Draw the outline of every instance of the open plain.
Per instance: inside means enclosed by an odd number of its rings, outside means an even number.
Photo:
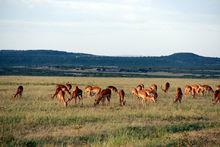
[[[220,104],[213,105],[212,102],[213,95],[207,93],[203,96],[198,96],[194,100],[191,95],[187,98],[183,97],[182,103],[173,103],[177,86],[183,89],[186,84],[207,84],[211,86],[215,89],[220,83],[220,79],[185,79],[163,78],[109,78],[87,77],[58,77],[12,76],[0,76],[0,144],[13,146],[16,145],[53,145],[57,146],[76,145],[113,146],[117,145],[140,146],[172,145],[179,146],[185,145],[188,146],[194,145],[201,146],[218,146],[220,143]],[[75,104],[72,102],[66,107],[56,99],[50,99],[54,93],[56,84],[60,83],[64,84],[69,81],[73,87],[77,84],[83,91],[86,85],[94,85],[99,86],[103,89],[110,85],[114,85],[119,89],[123,89],[125,93],[126,106],[120,106],[118,96],[113,92],[110,105],[104,105],[100,104],[94,107],[95,98],[86,97],[83,92],[83,103]],[[131,89],[143,83],[146,87],[154,83],[158,85],[158,99],[156,103],[147,103],[143,106],[139,100],[131,94]],[[22,96],[14,99],[13,95],[19,85],[23,85],[24,91]],[[166,95],[159,87],[168,81],[172,85]],[[67,93],[65,96],[70,97]]]

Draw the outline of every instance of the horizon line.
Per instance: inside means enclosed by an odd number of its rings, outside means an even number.
[[[76,52],[68,50],[69,49],[64,50],[60,49],[61,50],[57,49],[52,49],[41,48],[37,49],[0,49],[0,51],[55,51],[68,53],[72,53],[85,54],[97,56],[115,57],[156,57],[169,56],[175,54],[182,53],[186,53],[193,54],[198,56],[205,57],[220,58],[220,57],[210,56],[206,56],[202,55],[192,52],[175,52],[170,54],[164,55],[148,56],[150,55],[146,56],[148,55],[109,55],[101,54],[97,54],[86,52]]]

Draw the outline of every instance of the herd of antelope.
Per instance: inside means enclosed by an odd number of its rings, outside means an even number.
[[[84,88],[84,92],[87,97],[95,97],[94,107],[95,106],[97,105],[101,102],[104,106],[106,100],[108,101],[108,105],[110,104],[111,96],[113,92],[117,94],[119,101],[120,106],[124,106],[126,102],[125,97],[125,93],[123,89],[118,90],[115,86],[108,86],[107,88],[103,89],[97,86],[93,86],[89,85]],[[57,97],[60,102],[63,103],[66,107],[73,99],[76,105],[78,99],[79,102],[83,99],[83,91],[76,85],[73,90],[71,94],[71,90],[72,86],[69,82],[64,85],[62,84],[56,84],[55,92],[51,98]],[[214,102],[213,104],[220,102],[220,85],[217,86],[215,92],[212,87],[208,85],[194,84],[192,85],[186,85],[184,89],[184,96],[187,97],[190,95],[194,98],[198,96],[204,96],[205,94],[206,93],[213,94],[213,98],[212,101]],[[152,85],[146,88],[142,83],[131,90],[131,94],[134,96],[144,104],[144,103],[149,102],[153,102],[153,103],[157,102],[158,94],[157,92],[158,88],[156,84],[152,84]],[[176,89],[175,99],[174,97],[174,103],[179,102],[181,103],[183,95],[182,89],[178,86]],[[167,82],[166,82],[164,86],[161,86],[161,90],[165,93],[169,92],[170,84],[171,83]],[[16,94],[14,94],[14,98],[18,96],[22,97],[23,90],[23,86],[19,86],[17,89]],[[64,98],[66,93],[70,96],[69,97],[68,99]]]

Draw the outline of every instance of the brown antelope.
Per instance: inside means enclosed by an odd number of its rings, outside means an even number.
[[[59,101],[65,105],[66,107],[67,105],[67,104],[65,100],[65,91],[61,90],[59,92],[58,90],[57,96]]]
[[[168,82],[165,83],[165,87],[164,89],[161,85],[162,92],[163,90],[166,94],[167,92],[168,91],[170,87],[170,83]]]
[[[197,94],[199,94],[203,96],[204,96],[204,94],[206,90],[204,86],[200,84],[198,84],[199,87],[197,91]]]
[[[176,94],[174,102],[175,103],[179,101],[180,104],[182,99],[183,94],[181,88],[179,86],[176,91]]]
[[[68,81],[66,84],[66,88],[67,87],[69,91],[71,90],[72,86]]]
[[[156,84],[152,84],[149,88],[155,91],[156,93],[157,91],[157,85]]]
[[[155,98],[157,97],[157,96],[156,92],[154,95],[153,93],[149,95],[147,94],[145,90],[140,90],[140,92],[139,90],[137,94],[138,96],[138,97],[142,99],[142,104],[145,104],[143,103],[149,101],[156,102]]]
[[[21,98],[23,91],[23,86],[18,86],[16,93],[15,95],[14,93],[14,98],[15,98],[19,95]]]
[[[156,91],[152,89],[148,88],[147,89],[143,89],[147,94],[148,95],[152,94],[150,93],[155,93]]]
[[[109,100],[108,101],[108,104],[110,104],[111,94],[111,90],[107,88],[108,89],[104,89],[100,91],[99,92],[96,96],[95,103],[94,101],[94,106],[95,106],[100,103],[101,100],[104,105],[105,99]]]
[[[125,94],[124,90],[119,90],[118,93],[120,106],[126,105],[125,104],[126,102],[124,96],[125,98]]]
[[[133,95],[139,99],[138,94],[138,92],[136,88],[132,88],[134,89],[131,89],[131,94]]]
[[[89,97],[96,96],[101,90],[101,88],[97,86],[89,86],[91,85],[85,87],[85,93],[87,93],[87,96],[91,96]]]
[[[59,84],[58,85],[57,83],[56,88],[54,95],[52,97],[53,99],[56,95],[57,97],[57,95],[59,92],[61,90],[68,93],[70,95],[71,95],[70,91],[68,89],[65,85]]]
[[[137,96],[137,89],[136,88],[132,88],[131,91],[132,95]]]
[[[205,89],[203,90],[206,91],[209,93],[214,93],[214,91],[211,86],[207,85],[203,85],[201,86]]]
[[[199,86],[198,84],[193,84],[192,86],[191,84],[192,90],[192,94],[193,98],[196,98],[196,94],[199,94],[199,89],[200,91]]]
[[[184,94],[186,98],[191,92],[192,94],[192,87],[190,85],[186,85],[184,89]]]
[[[144,85],[143,84],[139,84],[136,88],[137,91],[139,91],[143,89],[144,89]]]
[[[90,95],[90,93],[92,89],[92,86],[88,85],[84,88],[84,90],[88,98]]]
[[[215,90],[213,97],[215,97],[211,100],[215,102],[213,104],[219,103],[220,101],[220,90],[218,89],[219,90]]]
[[[108,86],[107,88],[117,93],[118,91],[116,87],[114,86]]]
[[[151,96],[154,98],[155,102],[157,101],[158,95],[156,91],[153,91],[148,95]]]
[[[101,90],[101,88],[97,86],[93,86],[90,94],[92,94],[89,96],[94,96],[98,94]]]
[[[75,86],[75,88],[72,93],[71,98],[70,97],[67,101],[67,105],[69,101],[70,102],[73,98],[75,101],[75,105],[77,102],[77,97],[79,101],[79,103],[82,98],[82,91],[79,87],[78,89],[78,86]]]

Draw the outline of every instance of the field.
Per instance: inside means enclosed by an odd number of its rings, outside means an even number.
[[[175,93],[176,86],[183,88],[185,84],[199,83],[204,84],[208,84],[214,87],[220,83],[220,79],[201,79],[141,78],[123,78],[67,77],[42,77],[20,76],[0,76],[0,144],[12,146],[17,145],[52,145],[59,146],[78,145],[109,146],[121,145],[132,146],[158,146],[156,145],[169,146],[189,146],[193,145],[200,146],[218,146],[220,143],[220,104],[212,105],[212,96],[206,93],[206,96],[193,99],[192,97],[184,98],[181,104],[174,104],[173,100]],[[120,89],[124,89],[126,93],[126,106],[123,107],[119,106],[119,101],[117,96],[113,94],[110,106],[104,106],[100,105],[93,107],[94,98],[84,98],[83,103],[77,104],[71,103],[67,108],[56,99],[53,100],[50,98],[54,92],[56,82],[65,84],[68,80],[73,85],[78,84],[79,88],[83,89],[87,85],[96,85],[104,88],[110,85],[114,85]],[[130,89],[143,82],[145,86],[155,83],[158,85],[164,84],[167,80],[171,83],[171,87],[168,93],[164,94],[159,87],[158,91],[159,95],[157,103],[147,103],[144,107],[136,98],[131,95]],[[24,92],[21,98],[12,99],[12,96],[15,92],[18,85],[24,85]]]

